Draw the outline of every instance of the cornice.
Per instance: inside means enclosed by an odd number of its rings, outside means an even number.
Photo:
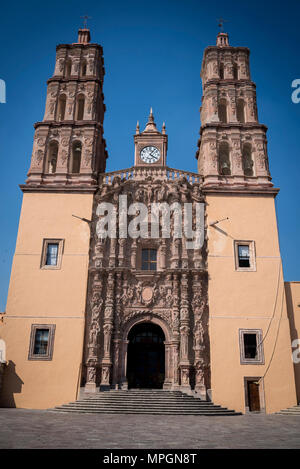
[[[61,83],[61,82],[65,83],[69,83],[76,82],[74,83],[81,82],[91,82],[95,83],[95,82],[101,85],[103,84],[103,78],[102,80],[91,75],[90,76],[80,77],[71,77],[67,78],[56,75],[53,76],[47,80],[47,86],[49,83],[56,82]]]
[[[258,129],[263,130],[267,133],[268,128],[266,125],[258,123],[250,123],[252,122],[245,123],[241,123],[237,122],[237,123],[232,122],[228,123],[215,122],[211,122],[205,124],[201,126],[200,131],[200,135],[202,135],[203,131],[207,129],[217,129],[215,130],[221,129],[225,129],[229,130],[234,128],[237,129],[245,130]]]
[[[223,194],[230,195],[253,195],[262,196],[260,195],[276,197],[280,190],[279,188],[271,187],[264,187],[260,186],[256,187],[233,187],[234,186],[226,187],[222,186],[218,187],[217,186],[213,187],[207,187],[203,186],[202,189],[204,195],[209,194],[214,194],[218,195],[220,194],[225,195]]]
[[[85,44],[81,43],[74,43],[70,44],[60,44],[56,46],[56,51],[58,51],[60,49],[71,49],[80,48],[84,49],[93,48],[97,49],[101,51],[101,54],[103,54],[103,49],[101,45],[96,43],[89,43]]]
[[[19,186],[23,193],[38,193],[36,192],[43,193],[75,193],[90,194],[94,194],[97,190],[99,186],[98,185],[90,186],[78,186],[72,185],[68,186],[56,185],[58,186],[40,185],[28,185],[24,184]]]
[[[212,78],[207,80],[203,86],[203,91],[211,85],[217,85],[221,87],[223,86],[221,85],[235,85],[238,87],[242,87],[246,85],[250,86],[255,89],[256,89],[256,85],[252,80],[246,79],[234,79],[230,78],[226,79]]]
[[[95,127],[103,130],[103,126],[100,122],[92,120],[77,121],[73,120],[58,121],[50,121],[44,120],[46,121],[41,121],[37,122],[34,124],[34,128],[45,126],[46,127],[56,128],[67,127]]]

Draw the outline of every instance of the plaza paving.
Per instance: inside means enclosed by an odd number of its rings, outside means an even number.
[[[62,414],[46,411],[18,409],[2,409],[0,411],[0,448],[10,449],[15,448],[49,449],[60,448],[79,449],[83,448],[128,449],[132,448],[153,449],[242,448],[300,448],[300,417],[295,416],[269,415],[246,415],[230,417],[179,416],[108,415],[68,414]]]

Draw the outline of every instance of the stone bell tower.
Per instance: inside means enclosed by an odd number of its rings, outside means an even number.
[[[54,405],[57,401],[66,402],[76,399],[81,368],[86,304],[90,242],[90,222],[93,213],[94,195],[98,188],[99,174],[105,171],[106,151],[103,135],[104,99],[102,90],[104,74],[103,53],[101,46],[90,42],[90,31],[85,28],[79,30],[77,43],[61,44],[56,47],[56,60],[54,74],[48,81],[46,108],[43,121],[36,123],[31,163],[26,183],[21,186],[23,198],[16,250],[13,263],[3,330],[10,361],[17,364],[19,376],[23,383],[22,391],[16,397],[16,405],[41,408]],[[7,370],[3,393],[4,404],[9,404],[9,397],[15,381],[14,369],[11,365]],[[35,345],[42,334],[46,339],[46,346],[37,353]],[[14,342],[18,336],[18,345]]]
[[[272,187],[268,164],[267,143],[266,135],[267,127],[259,123],[256,102],[256,87],[250,76],[249,57],[250,49],[243,47],[230,47],[227,33],[219,32],[216,45],[205,48],[202,66],[201,75],[203,86],[203,96],[201,110],[201,122],[200,137],[196,157],[198,161],[198,170],[204,177],[204,186],[249,186]]]
[[[104,71],[102,46],[90,42],[90,31],[86,29],[79,29],[77,42],[72,44],[61,44],[57,46],[55,69],[52,77],[48,81],[45,115],[43,121],[35,123],[35,134],[31,164],[26,184],[32,186],[54,186],[61,185],[71,186],[93,185],[97,183],[97,175],[105,170],[105,161],[107,157],[103,135],[103,121],[105,109],[103,91],[102,93]]]

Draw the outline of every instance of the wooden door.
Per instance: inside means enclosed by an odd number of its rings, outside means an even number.
[[[248,381],[248,392],[249,410],[252,411],[260,411],[260,403],[259,388],[259,384],[253,381]]]

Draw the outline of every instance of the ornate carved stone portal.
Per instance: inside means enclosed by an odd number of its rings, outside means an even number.
[[[86,391],[95,391],[98,387],[102,390],[110,387],[126,389],[128,385],[127,378],[127,350],[129,341],[128,336],[132,327],[138,323],[151,322],[161,326],[165,337],[165,360],[164,389],[180,389],[190,392],[194,390],[204,398],[210,385],[210,362],[208,320],[206,246],[206,240],[200,249],[187,249],[188,240],[183,233],[183,238],[176,238],[175,219],[185,203],[189,203],[192,208],[193,227],[196,222],[195,203],[204,202],[200,175],[172,170],[167,167],[145,167],[140,166],[116,173],[105,173],[101,181],[95,199],[93,219],[91,225],[91,246],[85,343],[85,359],[86,371],[84,375]],[[161,216],[158,223],[159,237],[152,237],[149,223],[148,238],[124,236],[124,227],[130,224],[134,217],[128,214],[126,224],[124,216],[129,206],[136,202],[142,202],[148,209],[148,221],[150,221],[150,211],[152,203],[163,203],[174,208],[170,213],[170,236],[164,233]],[[104,216],[99,206],[104,202],[112,204],[117,221],[115,238],[103,237],[99,228],[99,220]],[[142,251],[148,249],[156,251],[156,259],[155,270],[142,270]],[[127,208],[119,204],[120,196],[126,196]]]

